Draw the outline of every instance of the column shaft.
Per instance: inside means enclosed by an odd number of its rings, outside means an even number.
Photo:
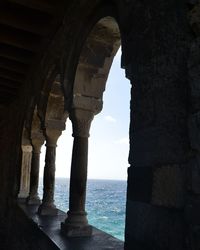
[[[70,195],[69,208],[70,212],[85,211],[86,188],[87,178],[87,171],[88,151],[88,138],[75,137],[74,140],[72,158],[72,164],[70,180]]]
[[[58,213],[58,209],[56,207],[54,203],[54,198],[55,178],[55,173],[56,167],[55,163],[56,157],[56,144],[58,139],[62,132],[61,130],[52,129],[50,128],[46,128],[45,132],[46,140],[46,150],[45,163],[43,181],[43,196],[42,203],[38,209],[38,213],[44,215],[55,215]]]
[[[43,196],[42,203],[39,208],[38,211],[39,214],[46,215],[56,215],[58,212],[54,203],[54,199],[55,179],[55,174],[56,166],[55,168],[56,152],[56,146],[47,146],[46,149],[45,163],[43,181]]]
[[[73,131],[73,135],[74,139],[72,155],[71,171],[70,182],[70,195],[68,216],[64,223],[62,223],[62,230],[66,235],[70,237],[83,236],[90,236],[92,233],[92,226],[88,225],[87,214],[85,210],[86,191],[87,177],[88,152],[88,141],[89,133],[91,122],[94,116],[93,113],[85,110],[74,109],[70,116],[71,121],[72,119]]]
[[[21,171],[20,186],[20,190],[18,196],[18,198],[23,200],[27,198],[29,194],[30,186],[30,172],[31,168],[32,152],[32,146],[30,145],[22,145],[22,158]]]
[[[55,164],[56,152],[56,148],[52,146],[47,146],[46,152],[45,165],[44,169],[44,173],[43,186],[44,184],[43,191],[43,203],[52,204],[53,204],[54,200],[54,195],[55,177]]]
[[[33,146],[32,162],[31,166],[30,183],[30,193],[27,201],[29,205],[30,204],[40,204],[40,200],[38,194],[39,177],[40,163],[40,149],[41,145],[39,148],[37,148]]]

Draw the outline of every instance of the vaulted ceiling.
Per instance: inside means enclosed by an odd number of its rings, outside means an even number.
[[[61,0],[5,0],[0,2],[0,103],[6,103],[17,95],[20,87],[25,83],[27,76],[31,67],[35,61],[35,58],[40,55],[57,30],[61,23],[64,13],[65,8],[64,7],[67,1]]]

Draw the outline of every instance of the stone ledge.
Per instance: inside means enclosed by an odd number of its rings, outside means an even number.
[[[53,216],[41,215],[37,215],[38,205],[28,205],[20,203],[19,202],[19,206],[24,212],[33,222],[37,224],[39,230],[40,230],[48,237],[50,241],[54,243],[57,248],[61,250],[113,250],[124,250],[124,242],[123,242],[112,236],[92,226],[93,231],[93,235],[90,237],[82,237],[68,238],[62,234],[60,228],[61,228],[61,224],[66,218],[67,214],[60,210],[58,210],[58,215]]]

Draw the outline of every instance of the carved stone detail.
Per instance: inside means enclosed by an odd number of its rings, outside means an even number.
[[[103,107],[103,103],[102,99],[93,97],[84,96],[80,94],[74,94],[73,99],[73,108],[76,109],[80,109],[91,110],[94,114],[98,114],[101,111]]]
[[[80,109],[74,109],[70,112],[69,117],[72,122],[73,130],[73,137],[84,137],[88,138],[89,136],[89,132],[92,120],[93,120],[94,116],[94,115],[91,111]]]
[[[45,132],[46,142],[46,146],[55,147],[57,146],[57,141],[60,136],[61,136],[62,132],[62,130],[60,130],[53,128],[54,129],[50,128],[46,128]]]

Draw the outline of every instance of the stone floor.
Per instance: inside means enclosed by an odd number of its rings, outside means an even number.
[[[84,237],[68,238],[61,234],[60,229],[60,224],[64,221],[66,217],[66,213],[59,210],[59,214],[55,216],[39,215],[36,212],[38,207],[34,205],[27,205],[19,202],[19,205],[26,215],[30,218],[37,224],[39,229],[61,250],[118,250],[123,250],[123,242],[102,231],[97,229],[98,228],[93,227],[93,235],[90,237]]]

